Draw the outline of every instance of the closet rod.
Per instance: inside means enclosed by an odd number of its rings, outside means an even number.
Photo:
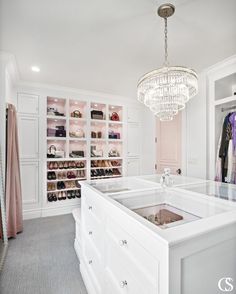
[[[236,105],[233,105],[233,106],[225,108],[221,108],[221,112],[232,110],[234,110],[235,109],[236,111]]]

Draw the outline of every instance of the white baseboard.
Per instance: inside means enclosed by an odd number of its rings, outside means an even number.
[[[71,213],[73,209],[80,207],[80,205],[76,204],[72,205],[63,207],[46,207],[42,208],[34,209],[23,210],[23,218],[24,220],[37,218],[44,217],[55,216],[60,215],[67,214]]]
[[[41,216],[41,209],[34,209],[30,210],[23,210],[23,220],[33,219],[36,218],[40,218]]]
[[[75,238],[74,244],[74,248],[79,261],[80,264],[80,257],[81,251],[81,247],[78,241],[79,240]]]

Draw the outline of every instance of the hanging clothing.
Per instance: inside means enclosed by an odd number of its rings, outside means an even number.
[[[219,154],[219,156],[221,159],[221,164],[222,178],[222,182],[225,182],[225,179],[227,175],[228,157],[227,159],[228,154],[228,150],[229,142],[232,137],[232,129],[231,124],[229,119],[231,115],[231,113],[230,113],[225,117],[222,130],[221,143]]]
[[[6,211],[7,225],[8,237],[16,237],[17,233],[21,232],[23,230],[22,211],[22,200],[21,183],[20,172],[19,155],[18,138],[17,119],[15,107],[9,103],[8,109],[7,124],[7,142],[6,151],[7,153],[6,160]]]
[[[221,162],[221,158],[219,157],[217,157],[216,162],[216,172],[215,181],[221,182],[222,181]],[[218,143],[217,152],[217,156],[218,156],[221,144],[221,136],[223,135],[220,135],[220,138]]]
[[[232,133],[233,147],[234,153],[236,156],[236,112],[235,112],[231,114],[229,119],[232,129]]]
[[[227,161],[227,173],[225,178],[225,182],[230,183],[231,183],[231,180],[233,172],[233,151],[234,153],[233,148],[233,141],[232,138],[229,142],[228,150]]]
[[[217,150],[216,169],[216,173],[215,180],[224,182],[236,184],[236,112],[228,113],[225,117],[223,123],[221,134]]]

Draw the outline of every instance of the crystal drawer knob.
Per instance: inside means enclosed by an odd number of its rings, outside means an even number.
[[[89,231],[89,235],[92,235],[92,231]]]
[[[92,260],[89,260],[89,264],[92,264]]]
[[[122,288],[126,287],[128,283],[127,283],[126,279],[125,281],[121,281],[120,284],[121,289]]]
[[[127,240],[120,240],[119,242],[120,246],[124,246],[127,245]]]
[[[88,209],[91,210],[92,210],[92,206],[89,206]]]

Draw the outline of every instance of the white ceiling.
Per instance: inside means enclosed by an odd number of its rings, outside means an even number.
[[[135,97],[137,80],[146,72],[162,65],[163,61],[163,21],[156,16],[156,8],[165,1],[143,0],[0,0],[0,49],[14,54],[18,63],[21,80],[46,83]],[[170,2],[176,5],[176,13],[169,21],[169,56],[172,64],[191,67],[199,71],[236,53],[236,0],[178,0]],[[41,73],[34,73],[30,70],[32,65],[38,65],[41,69]]]

